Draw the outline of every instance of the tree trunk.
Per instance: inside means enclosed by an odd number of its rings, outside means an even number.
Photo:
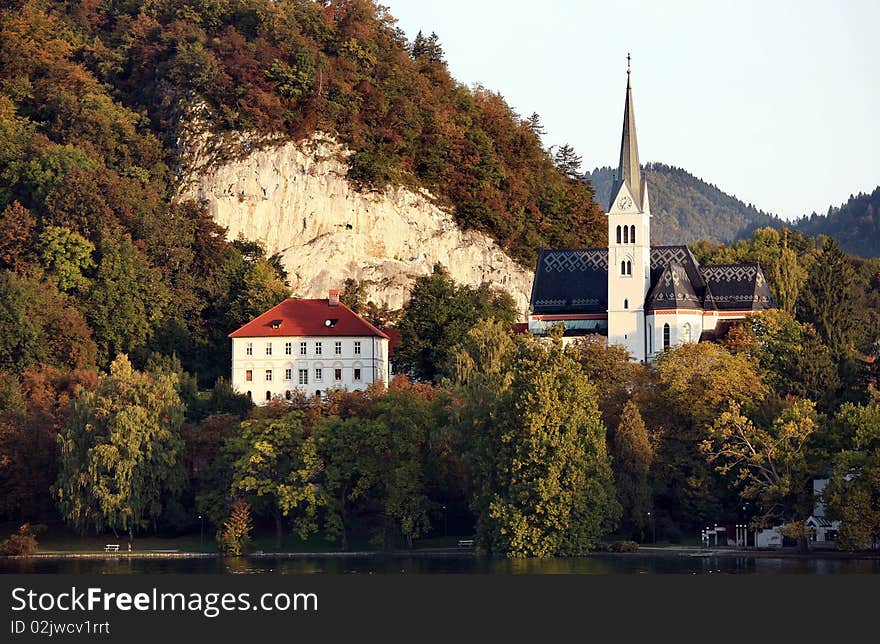
[[[276,508],[274,512],[274,517],[276,529],[276,550],[280,551],[282,547],[283,535],[283,528],[282,515],[280,509]]]

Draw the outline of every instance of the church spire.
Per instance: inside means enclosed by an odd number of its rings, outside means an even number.
[[[642,180],[639,161],[634,112],[630,77],[631,73],[631,58],[628,52],[627,57],[627,83],[623,125],[620,158],[617,176],[618,181],[626,183],[634,197],[637,205],[642,208]]]

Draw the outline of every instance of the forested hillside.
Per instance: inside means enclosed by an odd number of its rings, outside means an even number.
[[[794,226],[805,234],[814,236],[823,235],[835,237],[846,251],[866,258],[880,257],[880,186],[869,194],[861,193],[856,196],[851,196],[847,202],[838,207],[830,207],[825,215],[812,214],[793,222]]]
[[[649,191],[651,201],[652,223],[651,237],[654,244],[688,244],[699,239],[728,243],[749,235],[756,228],[771,225],[782,225],[782,221],[770,214],[756,209],[753,205],[745,203],[682,169],[660,163],[648,163],[644,168],[648,175]],[[592,184],[600,205],[605,208],[610,197],[613,168],[602,166],[584,175]]]

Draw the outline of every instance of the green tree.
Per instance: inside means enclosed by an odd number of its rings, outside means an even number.
[[[581,175],[581,169],[582,157],[576,153],[573,147],[566,143],[558,148],[554,153],[554,161],[561,173],[570,179],[579,179]]]
[[[68,424],[59,431],[60,471],[53,490],[62,514],[68,523],[83,534],[91,526],[99,532],[104,528],[128,530],[129,534],[156,521],[170,498],[183,488],[183,442],[180,432],[184,409],[176,390],[176,376],[169,374],[151,375],[134,370],[124,353],[112,362],[109,373],[101,378],[95,391],[83,391],[73,404]]]
[[[619,512],[613,488],[604,430],[598,412],[595,389],[561,348],[561,339],[557,338],[552,347],[545,347],[536,341],[520,344],[507,365],[511,377],[501,381],[493,403],[487,414],[470,414],[466,417],[489,420],[469,427],[469,458],[474,478],[472,506],[477,515],[477,537],[479,545],[485,551],[511,557],[541,557],[582,554],[595,546],[599,537],[613,527]]]
[[[105,364],[115,354],[131,352],[143,346],[150,337],[168,305],[169,294],[157,270],[152,268],[127,234],[110,234],[102,239],[98,248],[100,257],[94,277],[86,299],[85,313],[93,330],[98,347],[99,362]]]
[[[794,400],[787,405],[777,419],[766,427],[757,426],[741,412],[736,402],[712,424],[707,439],[701,443],[701,449],[720,474],[729,478],[743,499],[759,501],[761,512],[752,521],[762,528],[777,520],[794,520],[802,522],[811,510],[812,490],[809,484],[812,476],[807,454],[811,437],[817,431],[818,423],[814,404],[808,400]]]
[[[83,273],[93,266],[92,255],[94,245],[77,233],[63,227],[49,226],[40,235],[40,241],[43,264],[46,268],[57,280],[59,290],[66,292],[76,289],[85,289],[89,283]]]
[[[439,377],[441,368],[447,363],[452,350],[480,320],[498,320],[511,326],[517,317],[513,301],[509,294],[494,290],[485,284],[476,289],[465,285],[457,285],[438,263],[431,275],[418,278],[413,286],[409,301],[405,306],[399,326],[401,334],[401,344],[396,354],[396,369],[422,380],[433,380]]]
[[[849,258],[845,255],[836,241],[829,238],[825,243],[817,259],[810,269],[807,279],[800,292],[797,306],[798,318],[813,325],[823,340],[831,349],[835,356],[841,356],[853,347],[864,330],[863,307],[863,292],[858,288],[856,272]]]
[[[252,495],[257,512],[265,512],[274,519],[276,530],[276,547],[281,548],[283,536],[283,517],[300,507],[308,518],[314,516],[316,499],[314,486],[310,482],[317,463],[304,448],[305,439],[302,422],[302,413],[298,411],[287,412],[278,417],[256,418],[242,422],[240,434],[229,440],[228,449],[235,457],[233,468],[232,493]],[[311,528],[306,520],[299,527],[302,535],[307,535]]]
[[[839,543],[842,548],[852,550],[875,548],[880,541],[880,397],[875,390],[873,400],[865,405],[844,404],[837,415],[836,421],[845,428],[848,446],[835,456],[833,474],[825,493],[829,514],[833,517],[841,520]]]
[[[642,538],[648,514],[652,509],[652,494],[649,473],[653,458],[653,449],[648,432],[637,405],[634,401],[630,400],[624,406],[620,422],[613,434],[612,447],[612,466],[617,494],[622,509],[621,520],[621,527],[632,535]]]

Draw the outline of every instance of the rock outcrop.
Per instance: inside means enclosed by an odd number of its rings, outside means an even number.
[[[397,187],[381,191],[359,191],[346,179],[346,157],[351,153],[327,136],[317,136],[303,142],[268,145],[222,163],[209,163],[190,151],[191,169],[181,196],[205,200],[216,222],[227,228],[229,238],[243,237],[264,242],[268,254],[280,253],[295,294],[301,297],[321,297],[350,277],[364,282],[373,301],[394,309],[402,307],[414,277],[430,273],[436,261],[446,267],[455,281],[475,286],[485,281],[509,292],[523,314],[527,308],[533,275],[510,259],[490,237],[473,231],[462,231],[450,214],[435,204],[430,194]]]

